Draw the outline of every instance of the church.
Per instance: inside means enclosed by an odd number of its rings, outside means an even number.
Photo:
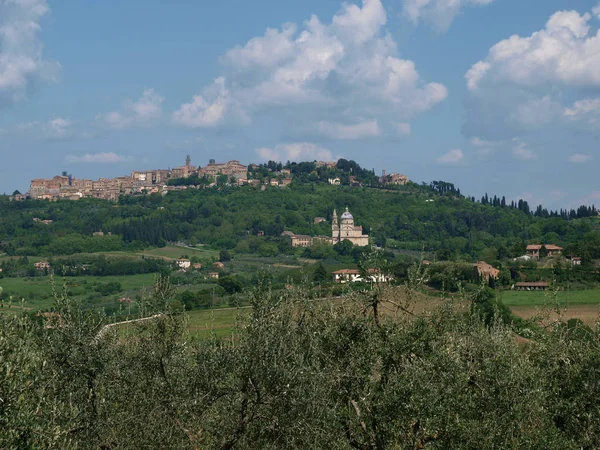
[[[333,245],[344,240],[348,240],[356,246],[369,246],[369,236],[363,233],[362,226],[356,226],[354,223],[354,218],[347,207],[345,211],[341,216],[339,222],[336,210],[333,211],[332,224],[332,236],[331,241]]]

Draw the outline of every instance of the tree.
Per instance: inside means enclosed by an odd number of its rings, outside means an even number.
[[[327,281],[328,277],[328,275],[327,271],[321,262],[319,262],[316,267],[314,273],[313,280],[316,282],[322,282]]]
[[[219,261],[224,262],[232,261],[231,260],[231,256],[230,252],[224,249],[220,251],[219,256]]]
[[[227,294],[231,295],[242,291],[243,288],[240,282],[233,277],[229,276],[219,278],[218,284],[224,289]]]

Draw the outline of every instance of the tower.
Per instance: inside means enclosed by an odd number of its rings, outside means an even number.
[[[191,164],[191,158],[189,154],[186,157],[186,166],[190,166]]]
[[[340,234],[340,230],[337,213],[335,207],[334,209],[332,219],[332,238],[333,244],[337,243],[339,240]]]

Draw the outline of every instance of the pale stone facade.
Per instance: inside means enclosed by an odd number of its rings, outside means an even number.
[[[338,223],[338,217],[336,211],[333,212],[332,227],[332,245],[345,240],[347,240],[358,246],[369,246],[369,236],[363,233],[362,226],[356,226],[354,223],[354,218],[347,207],[345,211],[341,216],[341,220]]]

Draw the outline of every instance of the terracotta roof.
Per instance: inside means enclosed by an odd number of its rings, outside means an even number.
[[[562,247],[551,244],[546,244],[544,245],[547,250],[554,251],[563,250],[563,248]],[[541,244],[532,244],[527,246],[527,250],[539,250],[543,247],[542,246]]]

